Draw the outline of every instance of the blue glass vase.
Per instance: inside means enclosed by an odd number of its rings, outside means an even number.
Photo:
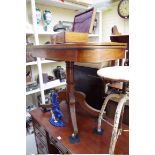
[[[52,110],[51,111],[52,115],[49,120],[49,121],[53,126],[60,127],[64,127],[64,122],[62,121],[63,115],[60,109],[59,103],[58,94],[57,92],[53,92],[52,94],[51,92],[51,96]]]
[[[39,8],[36,8],[36,15],[37,23],[39,26],[41,19],[41,12]]]
[[[52,15],[50,11],[46,9],[43,13],[44,26],[44,30],[47,31],[49,31],[47,30],[51,27],[50,26],[52,19]]]

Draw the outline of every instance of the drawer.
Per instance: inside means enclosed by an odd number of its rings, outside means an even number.
[[[41,133],[42,131],[42,134],[46,136],[46,133],[44,127],[42,127],[34,118],[33,120],[33,124],[34,128],[37,128]]]
[[[60,154],[60,152],[56,147],[56,146],[50,143],[48,149],[49,147],[49,154]]]
[[[44,142],[45,145],[47,145],[47,140],[45,135],[41,132],[40,131],[39,129],[35,128],[35,133],[36,137],[40,139],[40,140]]]
[[[50,137],[50,144],[55,146],[59,151],[59,153],[66,154],[71,154],[66,147],[63,146],[60,142],[56,140],[52,137]]]
[[[46,154],[46,153],[42,151],[42,150],[38,148],[38,154]]]
[[[38,153],[48,154],[48,149],[46,145],[37,137],[36,136],[36,140],[38,151]]]

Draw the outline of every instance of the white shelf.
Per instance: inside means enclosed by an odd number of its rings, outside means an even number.
[[[59,32],[49,31],[38,31],[38,35],[48,35],[57,34]]]
[[[40,92],[40,88],[37,88],[37,89],[26,92],[26,95],[30,95],[35,93]]]
[[[35,61],[31,61],[33,62],[28,62],[27,61],[26,66],[34,65],[37,65],[37,62]]]
[[[99,34],[90,34],[87,36],[92,37],[99,37]]]
[[[61,86],[66,85],[66,82],[60,82],[60,80],[58,79],[53,81],[52,81],[45,84],[44,85],[44,90],[45,90],[57,87]]]
[[[49,60],[43,60],[42,59],[41,64],[52,63],[57,61]]]
[[[33,27],[33,25],[27,22],[26,25],[26,34],[30,35],[28,34],[34,34]]]
[[[40,4],[47,5],[51,5],[57,7],[68,9],[75,10],[84,10],[88,9],[88,7],[78,4],[77,4],[70,2],[65,2],[67,1],[62,2],[59,0],[38,0],[35,2]]]
[[[52,81],[45,84],[44,85],[44,90],[50,89],[53,88],[61,86],[66,85],[66,82],[60,82],[60,80],[58,79],[53,81]],[[40,88],[37,88],[37,89],[26,92],[26,95],[30,95],[35,93],[40,92]]]
[[[41,64],[44,64],[56,62],[57,61],[49,60],[41,60]],[[28,62],[27,61],[26,66],[37,65],[37,61],[31,61],[33,62]]]
[[[33,35],[35,33],[31,30],[26,30],[26,35]]]

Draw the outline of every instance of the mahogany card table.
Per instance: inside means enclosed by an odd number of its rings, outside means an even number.
[[[97,63],[105,61],[113,61],[119,59],[123,59],[125,56],[125,50],[127,46],[127,44],[126,43],[104,42],[102,43],[73,43],[55,44],[41,45],[37,45],[31,46],[29,50],[32,55],[32,56],[37,57],[45,58],[51,60],[61,61],[65,61],[66,65],[66,80],[67,84],[66,91],[63,91],[59,93],[60,102],[61,101],[65,101],[68,103],[70,111],[71,121],[72,119],[73,132],[72,136],[78,135],[78,129],[76,117],[76,112],[75,103],[77,102],[82,106],[85,111],[90,113],[90,114],[98,116],[100,111],[90,106],[89,105],[85,100],[85,95],[84,93],[75,91],[74,84],[74,62],[89,63]]]

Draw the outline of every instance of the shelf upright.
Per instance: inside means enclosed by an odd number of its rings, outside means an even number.
[[[103,19],[102,14],[102,10],[98,10],[99,16],[99,27],[98,25],[99,31],[98,32],[99,36],[98,41],[101,42],[103,41],[103,34],[102,30],[103,24],[102,23]]]
[[[36,9],[35,0],[31,0],[32,14],[33,25],[34,31],[35,44],[38,45],[39,45],[38,31],[37,26],[36,11]],[[37,63],[38,67],[39,79],[40,89],[42,104],[45,104],[45,100],[44,89],[43,80],[42,73],[41,58],[37,57]]]

